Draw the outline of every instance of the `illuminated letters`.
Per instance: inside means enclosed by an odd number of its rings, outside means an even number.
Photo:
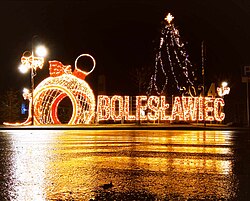
[[[222,111],[223,106],[225,105],[224,100],[225,99],[220,98],[216,98],[214,101],[214,117],[216,121],[223,121],[225,117],[225,115]]]
[[[110,98],[108,96],[100,95],[102,96],[98,96],[97,114],[97,121],[109,120],[110,116]]]
[[[150,121],[154,121],[159,119],[159,108],[160,98],[156,96],[150,96],[148,100],[148,108],[150,111],[148,113],[148,118]]]
[[[132,109],[132,97],[128,96],[120,96],[116,95],[111,97],[102,95],[98,96],[97,111],[97,121],[105,121],[109,120],[120,121],[123,119],[126,121],[158,121],[164,122],[172,120],[175,121],[205,121],[223,121],[225,115],[222,111],[225,104],[223,98],[199,97],[188,97],[190,96],[174,97],[173,99],[172,108],[166,101],[166,96],[135,96],[136,107],[134,112]]]
[[[172,114],[171,118],[172,120],[176,120],[176,116],[179,116],[179,120],[183,120],[183,112],[181,102],[181,98],[179,97],[175,97],[174,100],[174,102],[172,110]]]
[[[170,104],[166,103],[166,97],[164,96],[159,97],[161,98],[161,106],[160,111],[161,115],[160,113],[161,117],[160,115],[160,120],[166,121],[164,120],[169,120],[171,119],[169,115],[166,115],[166,110],[169,109],[169,105]]]
[[[124,112],[123,105],[123,100],[122,96],[116,96],[116,95],[112,97],[111,100],[111,115],[110,115],[113,120],[116,121],[122,120],[123,116],[123,110]],[[118,104],[118,114],[115,113],[117,113],[116,110],[117,106],[116,108],[116,101]]]
[[[136,96],[136,120],[147,120],[147,116],[145,115],[145,111],[147,108],[147,104],[145,104],[145,101],[147,101],[147,96]],[[144,105],[143,103],[144,101]]]

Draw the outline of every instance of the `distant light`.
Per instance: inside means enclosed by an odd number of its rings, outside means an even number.
[[[29,68],[25,65],[21,64],[18,68],[21,73],[23,73],[23,74],[28,72]]]
[[[45,46],[39,46],[37,47],[35,52],[37,56],[41,57],[45,57],[47,54],[47,50]]]
[[[226,82],[222,82],[222,87],[227,87],[228,83]]]

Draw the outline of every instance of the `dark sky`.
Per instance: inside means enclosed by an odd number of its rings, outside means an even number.
[[[162,21],[169,11],[174,17],[174,24],[178,29],[183,40],[187,42],[186,47],[192,63],[199,68],[201,64],[201,41],[205,40],[207,51],[206,74],[206,80],[208,84],[213,81],[228,79],[232,89],[236,91],[242,87],[241,80],[241,70],[244,65],[250,65],[250,0],[172,0],[101,0],[73,1],[0,1],[0,15],[1,29],[0,33],[1,93],[5,90],[10,88],[21,89],[29,86],[29,77],[19,73],[18,68],[22,54],[25,50],[31,50],[32,37],[37,34],[34,43],[41,41],[48,47],[49,53],[43,70],[39,71],[35,82],[37,83],[48,76],[48,60],[58,60],[65,64],[74,66],[75,59],[82,53],[89,53],[96,59],[97,65],[93,73],[88,76],[86,80],[95,90],[98,75],[105,74],[108,93],[125,93],[129,95],[135,91],[135,86],[130,78],[134,68],[148,66],[153,68],[154,64],[155,50],[159,45],[159,37]]]

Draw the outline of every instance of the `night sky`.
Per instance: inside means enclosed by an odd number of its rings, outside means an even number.
[[[112,0],[99,1],[91,0],[84,1],[1,1],[0,8],[1,35],[0,39],[1,85],[0,89],[1,93],[11,88],[21,90],[25,87],[29,87],[29,76],[18,73],[18,67],[23,52],[31,49],[32,38],[36,35],[33,43],[43,42],[50,51],[43,70],[39,70],[35,80],[36,86],[40,80],[49,76],[48,65],[48,60],[60,60],[63,64],[74,66],[75,59],[82,53],[90,53],[97,61],[96,70],[85,79],[93,89],[97,90],[97,77],[102,74],[106,75],[107,94],[132,94],[136,92],[136,87],[131,78],[131,74],[135,68],[146,66],[154,68],[155,53],[159,45],[159,37],[163,20],[169,11],[175,17],[173,22],[179,30],[182,39],[187,42],[186,47],[193,65],[200,69],[201,63],[201,41],[205,41],[207,54],[205,69],[207,85],[215,81],[227,80],[232,91],[243,90],[245,85],[241,83],[241,74],[243,66],[250,65],[250,1],[246,0],[176,0],[172,1],[168,0]]]

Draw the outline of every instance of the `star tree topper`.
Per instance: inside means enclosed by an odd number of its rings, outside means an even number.
[[[165,19],[170,25],[171,22],[174,18],[169,12],[168,14],[165,18]]]

